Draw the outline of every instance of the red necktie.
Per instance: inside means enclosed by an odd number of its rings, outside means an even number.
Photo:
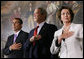
[[[34,31],[34,36],[38,35],[37,34],[37,30],[39,27],[38,25]],[[33,43],[33,47],[35,44],[35,40]]]

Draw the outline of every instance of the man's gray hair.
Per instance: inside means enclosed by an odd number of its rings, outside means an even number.
[[[40,13],[43,15],[45,15],[45,21],[47,17],[47,13],[46,9],[45,9],[41,7],[37,7],[36,9],[40,9]]]

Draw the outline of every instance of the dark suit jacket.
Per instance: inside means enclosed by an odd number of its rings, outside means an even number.
[[[3,53],[6,55],[8,55],[8,58],[23,58],[23,45],[26,41],[28,38],[28,33],[25,32],[21,30],[18,35],[18,37],[17,37],[15,42],[17,43],[21,43],[22,44],[22,48],[19,50],[11,50],[10,52],[9,47],[13,44],[14,34],[10,36],[9,36],[4,49],[3,48]]]
[[[50,58],[51,57],[50,48],[52,41],[54,37],[54,33],[57,29],[58,28],[54,25],[49,24],[45,23],[44,24],[39,33],[39,36],[40,34],[42,38],[38,40],[35,42],[35,46],[34,47],[30,41],[29,41],[32,36],[33,36],[35,28],[34,29],[30,31],[28,40],[26,42],[24,46],[25,48],[26,53],[25,54],[25,58]]]

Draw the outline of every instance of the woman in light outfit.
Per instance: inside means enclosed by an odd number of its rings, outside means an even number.
[[[81,24],[76,24],[72,23],[73,17],[74,19],[74,14],[72,10],[68,7],[64,6],[61,7],[63,8],[60,8],[58,15],[58,17],[61,21],[63,23],[63,27],[62,28],[55,32],[53,42],[52,40],[52,44],[50,48],[51,53],[54,54],[58,53],[59,50],[59,54],[60,58],[83,58],[83,25]]]

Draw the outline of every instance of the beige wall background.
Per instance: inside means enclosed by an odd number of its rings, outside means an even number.
[[[66,5],[71,7],[75,14],[73,22],[76,23],[83,24],[83,1],[1,1],[1,56],[3,59],[3,55],[2,50],[4,47],[7,40],[7,37],[12,34],[13,34],[12,23],[11,22],[14,17],[20,17],[23,21],[23,26],[22,30],[27,31],[25,32],[30,32],[30,30],[36,26],[36,24],[33,20],[33,13],[35,8],[40,6],[44,8],[45,8],[48,13],[47,21],[45,22],[56,25],[58,28],[59,29],[60,29],[62,25],[60,23],[56,16],[56,14],[58,10],[61,6]]]

